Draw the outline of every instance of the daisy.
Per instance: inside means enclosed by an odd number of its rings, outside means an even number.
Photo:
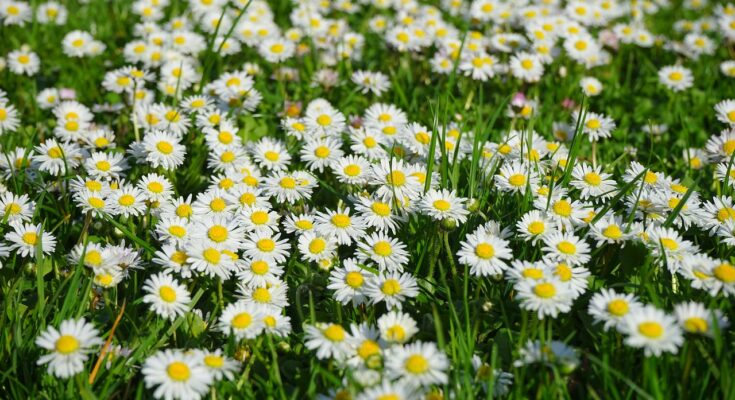
[[[422,187],[418,179],[410,174],[410,172],[402,160],[386,160],[384,157],[379,164],[373,164],[373,168],[370,183],[374,185],[379,186],[376,192],[377,196],[381,197],[386,201],[399,201],[405,198],[416,199],[420,194]]]
[[[666,66],[660,69],[658,73],[660,83],[667,87],[669,89],[675,92],[686,90],[693,86],[694,80],[691,70],[677,65],[673,65],[671,66]]]
[[[465,207],[466,198],[457,197],[455,193],[445,189],[437,190],[432,189],[425,193],[420,202],[419,206],[424,213],[435,220],[451,219],[456,221],[461,224],[465,222],[469,213]]]
[[[0,197],[0,219],[9,223],[20,222],[30,222],[35,210],[35,203],[30,201],[28,194],[23,194],[19,196],[11,192],[4,192]]]
[[[263,330],[265,326],[263,321],[264,313],[263,306],[243,301],[239,301],[226,306],[219,318],[219,329],[224,333],[228,335],[233,335],[237,339],[252,339],[258,336]]]
[[[335,136],[343,132],[346,126],[344,115],[338,111],[327,101],[323,99],[315,99],[310,102],[306,109],[304,117],[304,121],[308,133],[315,138],[320,138],[324,136]]]
[[[11,72],[20,75],[34,76],[40,69],[40,60],[37,54],[31,51],[21,49],[19,50],[15,50],[7,54],[8,66]]]
[[[184,278],[188,278],[192,275],[190,267],[188,263],[189,256],[185,251],[177,249],[176,246],[168,244],[164,244],[160,250],[155,252],[153,259],[153,263],[162,267],[165,273],[176,274]]]
[[[370,260],[376,264],[380,269],[391,272],[403,270],[404,265],[408,263],[408,253],[405,245],[397,239],[389,237],[386,233],[378,232],[367,235],[358,243],[358,259],[361,263]]]
[[[291,334],[292,330],[290,319],[290,317],[282,314],[282,309],[277,307],[264,307],[264,314],[263,321],[265,325],[265,332],[274,335],[274,336],[283,338],[287,337]]]
[[[365,224],[369,227],[374,228],[378,231],[394,233],[397,232],[401,222],[404,218],[399,215],[396,215],[390,203],[377,199],[360,196],[355,204],[355,208],[358,213],[364,220]]]
[[[385,366],[388,374],[391,378],[396,379],[406,385],[423,387],[436,384],[446,384],[448,381],[448,377],[445,371],[449,369],[449,359],[444,353],[440,351],[434,343],[428,342],[418,342],[407,345],[391,347],[385,354]]]
[[[519,237],[525,240],[529,240],[535,245],[540,240],[542,240],[551,233],[556,232],[556,226],[543,212],[536,210],[532,210],[522,216],[520,220],[516,225]]]
[[[163,131],[155,130],[147,133],[143,140],[143,147],[146,153],[145,158],[148,164],[155,168],[161,167],[165,170],[172,170],[182,165],[185,159],[186,151],[184,146],[179,143],[179,138],[174,134]]]
[[[659,356],[665,352],[676,354],[684,339],[682,333],[675,318],[652,306],[646,305],[627,314],[618,324],[618,328],[622,333],[626,335],[625,343],[629,346],[637,348],[644,348],[645,356]]]
[[[590,142],[596,142],[602,139],[610,137],[612,132],[616,129],[616,122],[611,118],[602,114],[587,111],[584,114],[584,119],[581,123],[582,127],[582,132],[588,136]],[[574,122],[579,121],[582,114],[578,112],[574,112],[572,115],[572,119]]]
[[[3,134],[16,131],[20,125],[20,121],[19,114],[16,108],[12,105],[0,99],[0,134]]]
[[[573,294],[568,285],[563,283],[556,278],[545,278],[537,281],[525,279],[517,281],[513,288],[518,292],[517,297],[521,303],[521,307],[527,310],[537,312],[538,318],[542,319],[547,316],[556,318],[560,312],[565,313],[571,310],[573,299]]]
[[[93,152],[84,162],[84,167],[90,177],[104,180],[119,179],[124,175],[124,171],[127,167],[123,154],[108,152]]]
[[[44,143],[35,147],[35,151],[39,154],[34,158],[39,164],[37,169],[47,172],[52,175],[57,176],[72,170],[79,165],[82,154],[81,150],[75,143],[60,143],[53,139],[46,139]]]
[[[308,182],[301,179],[302,174],[292,173],[277,172],[266,178],[263,187],[263,194],[270,197],[274,197],[278,203],[288,203],[293,204],[300,200],[309,197],[313,188],[315,179]]]
[[[570,182],[571,185],[581,191],[580,196],[583,199],[591,198],[596,199],[605,200],[614,196],[616,191],[616,182],[611,179],[612,175],[607,173],[602,172],[602,166],[593,167],[585,163],[577,163],[572,170],[572,175],[573,179]]]
[[[236,372],[240,369],[240,364],[239,362],[224,355],[222,349],[217,349],[213,351],[207,350],[198,350],[197,352],[204,366],[207,367],[215,382],[224,379],[233,380]]]
[[[400,310],[404,301],[408,298],[413,298],[418,296],[418,286],[415,278],[411,275],[407,273],[390,272],[385,274],[372,277],[365,285],[365,294],[373,305],[384,300],[388,309],[395,307]]]
[[[598,246],[601,246],[606,243],[613,244],[620,244],[622,248],[626,241],[632,239],[635,233],[625,228],[623,218],[616,216],[604,217],[591,225],[588,235],[598,241],[597,242]]]
[[[414,389],[403,384],[392,383],[385,379],[381,384],[368,387],[367,389],[357,395],[356,400],[377,400],[381,399],[398,400],[408,400],[416,398],[418,396],[414,393]]]
[[[287,284],[277,279],[275,279],[262,286],[251,286],[239,285],[238,290],[244,301],[262,306],[276,307],[281,309],[289,305],[286,295],[288,288]]]
[[[147,294],[143,297],[143,302],[150,304],[153,311],[160,316],[172,321],[186,313],[189,303],[191,300],[190,294],[186,287],[175,280],[171,276],[164,273],[159,273],[148,278],[144,284],[143,289]]]
[[[715,332],[722,332],[729,326],[729,322],[726,316],[719,310],[709,310],[701,303],[692,301],[678,304],[674,308],[674,313],[682,329],[688,333],[699,334],[714,337]]]
[[[191,264],[192,270],[201,272],[210,277],[217,277],[222,280],[228,280],[234,269],[234,261],[232,256],[225,251],[228,251],[220,246],[209,243],[205,243],[194,241],[190,241],[191,248],[187,249],[187,262]]]
[[[173,195],[173,186],[170,181],[163,176],[153,173],[142,176],[137,185],[137,186],[143,193],[148,200],[151,201],[163,202],[168,199]]]
[[[585,77],[580,80],[580,85],[585,95],[589,97],[593,97],[598,95],[602,92],[603,87],[602,83],[596,78],[592,77]]]
[[[15,250],[21,257],[36,257],[37,248],[42,254],[47,255],[54,252],[56,244],[56,239],[51,233],[44,231],[41,224],[33,224],[18,222],[14,222],[10,226],[13,230],[6,233],[4,239],[10,243],[10,250]]]
[[[331,163],[330,167],[340,182],[351,185],[356,185],[360,186],[366,184],[368,179],[370,170],[370,164],[368,160],[358,155],[349,155],[340,158]]]
[[[519,352],[519,359],[513,362],[513,366],[517,368],[538,363],[563,369],[564,370],[574,370],[579,363],[579,357],[576,350],[562,342],[554,340],[543,342],[538,340],[534,341],[529,340]]]
[[[341,141],[334,138],[327,137],[327,138],[312,140],[308,140],[300,152],[301,158],[306,164],[309,170],[322,172],[327,167],[338,160],[344,155],[343,151],[340,149]]]
[[[304,343],[307,348],[316,352],[316,357],[322,359],[333,358],[338,360],[343,360],[349,353],[351,338],[348,332],[342,326],[332,323],[318,323],[315,325],[306,325]]]
[[[342,262],[342,267],[333,269],[330,273],[329,280],[328,289],[335,291],[334,298],[345,306],[350,303],[357,305],[367,302],[367,299],[363,293],[366,281],[371,278],[373,274],[359,266],[354,259],[348,258]]]
[[[286,232],[290,234],[293,233],[301,233],[314,230],[314,216],[310,214],[292,214],[286,217],[285,221],[283,222],[283,226]]]
[[[280,63],[292,57],[296,48],[293,43],[287,40],[279,38],[270,38],[261,42],[258,48],[259,54],[270,63]]]
[[[499,173],[495,177],[495,182],[499,190],[504,192],[519,193],[523,194],[529,189],[534,192],[539,186],[539,179],[537,175],[531,168],[530,164],[514,161],[504,163],[500,168]]]
[[[289,255],[291,246],[286,239],[282,240],[279,233],[274,234],[269,232],[252,232],[245,240],[243,247],[245,254],[252,259],[262,259],[271,260],[277,263],[284,263]]]
[[[141,370],[147,388],[156,388],[153,395],[156,399],[188,399],[195,400],[204,397],[208,392],[214,376],[204,364],[200,355],[196,352],[187,352],[179,350],[166,349],[157,352],[146,359]]]
[[[338,245],[331,235],[324,235],[309,231],[301,234],[298,239],[298,248],[304,259],[308,261],[316,262],[334,257]]]
[[[145,197],[140,189],[129,184],[121,183],[119,189],[112,191],[109,195],[108,200],[110,204],[110,214],[117,215],[121,215],[126,217],[143,215],[146,209],[146,205],[144,202]]]
[[[720,102],[715,105],[715,111],[717,115],[717,119],[721,122],[727,124],[731,126],[735,126],[735,100],[729,99]]]
[[[538,82],[543,75],[544,71],[544,67],[538,56],[534,54],[524,52],[520,52],[512,56],[510,60],[510,69],[513,76],[526,82]]]
[[[399,310],[391,310],[377,319],[377,324],[381,340],[390,344],[396,343],[401,344],[408,341],[418,332],[417,323],[409,314],[404,313]]]
[[[219,246],[229,249],[240,249],[244,240],[245,230],[241,224],[225,215],[214,215],[212,216],[207,216],[195,219],[193,226],[191,237],[198,240],[212,245]]]
[[[588,313],[592,316],[596,323],[603,323],[605,331],[618,326],[622,319],[630,313],[639,309],[643,306],[633,294],[620,294],[611,289],[604,289],[596,293],[591,297],[588,308]]]
[[[553,198],[549,199],[545,197],[538,197],[534,202],[534,207],[539,210],[545,210],[547,215],[554,223],[558,229],[571,229],[582,224],[584,219],[588,214],[582,203],[570,200],[557,190]]]
[[[328,210],[325,212],[317,212],[315,219],[315,230],[325,236],[330,236],[334,237],[338,245],[350,245],[355,241],[364,236],[366,227],[361,216],[350,215],[350,208],[344,208],[338,207],[337,210]]]
[[[470,266],[470,273],[475,276],[485,276],[502,274],[504,270],[508,268],[507,261],[513,258],[512,253],[509,247],[509,242],[494,235],[488,233],[482,229],[478,230],[468,235],[461,244],[462,247],[457,254],[460,263]]]
[[[372,93],[377,96],[381,96],[386,91],[390,88],[390,82],[387,76],[380,72],[365,71],[363,70],[357,70],[352,73],[351,80],[358,88],[362,94]]]
[[[273,282],[282,275],[284,271],[283,267],[269,260],[259,259],[247,260],[241,263],[235,263],[239,267],[238,269],[237,276],[241,284],[250,287],[260,287]]]
[[[659,259],[666,263],[669,270],[674,273],[680,268],[684,256],[696,252],[696,246],[691,242],[683,239],[678,232],[670,228],[654,227],[649,229],[647,245],[653,254],[654,258]]]
[[[46,350],[52,351],[52,353],[40,357],[37,361],[38,365],[48,364],[47,371],[54,376],[65,379],[75,375],[84,370],[84,363],[88,358],[88,354],[94,352],[96,347],[103,343],[99,336],[98,330],[91,324],[82,319],[77,320],[69,319],[61,322],[58,330],[50,326],[34,340],[36,345]]]

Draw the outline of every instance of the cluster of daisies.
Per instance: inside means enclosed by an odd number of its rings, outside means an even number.
[[[715,337],[730,326],[725,313],[700,301],[683,301],[666,310],[621,287],[605,288],[606,269],[595,264],[601,251],[616,252],[627,245],[645,249],[656,274],[670,274],[677,286],[687,284],[709,301],[735,295],[735,268],[728,259],[712,255],[699,238],[711,238],[726,246],[735,246],[735,204],[732,196],[702,194],[679,179],[632,161],[620,177],[596,161],[598,147],[613,139],[617,124],[613,116],[568,102],[550,127],[533,127],[541,106],[538,99],[516,92],[504,111],[512,127],[490,138],[463,125],[461,116],[439,124],[409,113],[382,97],[395,86],[387,72],[344,67],[364,64],[370,41],[383,43],[403,61],[423,62],[433,78],[449,75],[472,81],[513,80],[528,88],[554,69],[563,79],[568,73],[560,62],[586,71],[575,85],[590,99],[606,91],[595,68],[609,65],[622,46],[665,49],[684,61],[658,69],[661,93],[682,92],[697,86],[689,65],[715,54],[719,40],[735,40],[735,5],[716,5],[711,16],[674,23],[678,41],[651,33],[645,20],[668,6],[667,2],[444,0],[439,8],[412,0],[294,1],[284,28],[266,1],[190,0],[184,13],[171,16],[169,0],[135,0],[133,37],[119,49],[123,62],[108,66],[99,89],[118,103],[85,105],[67,88],[46,87],[34,93],[35,112],[52,121],[30,147],[19,140],[1,150],[0,171],[9,184],[0,188],[0,218],[7,227],[0,242],[0,261],[61,256],[68,265],[81,267],[98,294],[140,283],[143,304],[152,316],[171,326],[188,315],[209,312],[197,292],[212,287],[231,287],[205,332],[214,341],[252,344],[262,337],[303,342],[306,351],[343,372],[344,381],[324,398],[411,399],[443,394],[452,373],[463,371],[437,343],[423,339],[414,306],[430,284],[417,270],[408,225],[437,227],[428,233],[443,235],[453,274],[466,267],[462,280],[506,282],[511,300],[532,317],[556,320],[576,308],[586,312],[602,331],[614,330],[624,337],[624,343],[649,357],[678,352],[687,336]],[[222,348],[164,349],[146,355],[140,373],[156,399],[196,399],[206,396],[216,381],[238,379],[242,360]],[[42,332],[35,343],[46,352],[37,361],[60,379],[82,373],[105,345],[95,323],[71,318]],[[288,314],[290,271],[304,267],[324,276],[327,295],[340,307],[376,317],[344,322],[321,320],[295,326]],[[723,128],[701,148],[686,148],[682,158],[688,170],[711,170],[718,187],[735,188],[735,99],[719,99],[712,112]],[[300,81],[299,59],[316,55],[320,63],[307,84],[321,95],[287,102],[265,136],[250,136],[241,117],[255,118],[275,80],[279,86]],[[21,179],[71,201],[85,234],[62,256],[62,242],[30,193],[22,193]],[[0,0],[0,21],[11,30],[35,23],[64,28],[68,11],[62,4]],[[514,369],[537,364],[573,369],[579,362],[579,350],[561,341],[533,339],[517,349]],[[523,209],[516,220],[493,221],[481,200],[442,185],[441,164],[478,169],[472,193]],[[489,365],[488,355],[478,352],[472,357],[472,381],[493,397],[509,392],[514,375]],[[113,55],[104,42],[87,31],[73,30],[59,36],[61,52],[71,59]],[[25,43],[0,60],[17,79],[32,79],[49,66]],[[21,137],[23,116],[4,91],[0,91],[0,135]],[[367,105],[348,114],[328,90],[345,83]],[[180,179],[196,158],[201,190],[187,195]],[[116,229],[123,233],[127,226],[145,234],[126,241],[86,233]],[[571,157],[581,140],[593,143],[589,161]],[[363,32],[354,31],[348,17],[370,9]],[[105,123],[111,114],[125,116],[129,126],[117,132]],[[720,63],[721,74],[735,78],[735,60]],[[639,127],[653,136],[667,131],[665,124]],[[706,0],[687,0],[684,7],[700,12]],[[212,58],[224,59],[224,72],[214,73]],[[473,28],[467,33],[452,23],[463,19]],[[249,62],[229,62],[244,55]]]

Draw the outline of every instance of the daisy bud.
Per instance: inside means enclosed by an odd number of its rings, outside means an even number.
[[[244,363],[245,362],[249,359],[250,355],[251,355],[249,351],[246,347],[241,347],[235,350],[234,359]]]
[[[472,213],[476,213],[479,211],[480,207],[480,203],[478,199],[470,199],[470,200],[467,206],[468,211]]]
[[[441,221],[441,228],[447,232],[452,231],[457,228],[457,223],[455,219],[451,218],[446,218]]]
[[[492,309],[494,305],[493,304],[491,301],[486,301],[488,302],[483,303],[482,308],[484,312],[490,312]]]

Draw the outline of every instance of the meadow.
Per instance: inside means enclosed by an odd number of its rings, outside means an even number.
[[[333,399],[337,400],[486,399],[735,399],[735,336],[731,328],[735,290],[735,3],[710,0],[290,0],[75,0],[60,2],[0,0],[0,362],[0,399]]]

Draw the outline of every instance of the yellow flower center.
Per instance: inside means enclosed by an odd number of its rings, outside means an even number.
[[[592,186],[599,186],[602,180],[600,175],[594,172],[590,172],[586,174],[585,173],[584,180],[585,182]]]
[[[251,220],[254,224],[258,225],[262,225],[267,223],[269,220],[269,216],[267,212],[263,211],[256,211],[251,214]]]
[[[212,211],[219,212],[223,211],[226,207],[226,202],[221,198],[214,198],[210,203],[210,208]]]
[[[619,317],[623,316],[627,314],[629,310],[629,306],[626,300],[620,299],[614,299],[607,304],[607,311],[614,316]]]
[[[555,213],[563,217],[568,217],[572,214],[572,209],[571,205],[568,201],[564,200],[559,200],[553,204],[552,208]]]
[[[676,82],[681,81],[683,78],[683,74],[680,72],[676,71],[669,73],[669,79]]]
[[[246,312],[242,312],[233,317],[231,324],[234,328],[239,329],[244,329],[248,327],[252,322],[252,316]]]
[[[206,355],[204,358],[204,364],[212,368],[220,368],[224,365],[224,361],[223,357],[215,355]]]
[[[492,258],[495,254],[495,250],[493,246],[491,244],[485,243],[481,243],[476,246],[475,251],[476,255],[480,258],[484,259],[488,259]]]
[[[47,153],[50,158],[57,159],[62,158],[63,154],[63,152],[60,147],[56,146],[51,148],[50,148]]]
[[[390,243],[386,241],[379,241],[373,245],[373,251],[378,255],[384,257],[390,256],[392,253],[392,248]]]
[[[619,239],[623,234],[619,226],[614,224],[606,227],[602,232],[603,236],[604,236],[611,239]]]
[[[573,272],[571,268],[567,265],[563,263],[559,263],[561,264],[558,264],[555,270],[555,274],[559,277],[561,281],[566,282],[567,282],[572,279],[573,273]]]
[[[399,171],[392,171],[391,173],[386,176],[386,180],[389,185],[397,186],[401,186],[405,184],[406,180],[405,174],[403,172]]]
[[[162,300],[168,303],[171,303],[175,301],[177,297],[176,292],[172,287],[164,285],[160,287],[159,291],[159,295]]]
[[[335,214],[331,219],[332,224],[339,228],[345,228],[350,226],[351,224],[351,220],[349,216],[344,214]]]
[[[649,321],[647,322],[643,322],[638,325],[638,329],[639,333],[651,339],[656,339],[662,336],[664,332],[663,326],[657,322],[653,321]]]
[[[543,277],[543,272],[541,269],[535,268],[527,268],[523,270],[522,275],[526,278],[537,280]]]
[[[585,124],[587,128],[592,129],[596,129],[600,128],[601,124],[601,122],[597,119],[589,119]]]
[[[702,318],[696,317],[692,317],[684,321],[684,327],[687,331],[695,333],[704,333],[708,331],[708,322]]]
[[[389,340],[398,341],[400,342],[404,340],[406,335],[404,328],[400,325],[397,324],[390,327],[386,330],[386,336],[387,336]]]
[[[357,165],[355,164],[351,164],[346,166],[343,170],[344,173],[349,176],[353,177],[358,176],[361,172],[361,168]]]
[[[352,272],[348,272],[345,276],[345,283],[349,286],[354,289],[358,289],[362,286],[364,281],[364,277],[359,272],[355,271],[350,271]]]
[[[27,232],[22,235],[22,239],[24,243],[29,244],[27,245],[35,246],[38,240],[38,236],[36,233],[32,232]]]
[[[358,355],[364,360],[365,360],[372,356],[380,353],[380,346],[374,341],[369,339],[365,339],[360,345],[357,350]]]
[[[447,201],[442,199],[440,199],[433,202],[433,206],[438,210],[443,212],[447,211],[451,208],[451,204]]]
[[[80,344],[78,340],[74,336],[68,335],[62,335],[56,340],[55,344],[55,348],[56,352],[66,355],[70,354],[74,352],[79,348]]]
[[[209,248],[203,251],[203,257],[208,263],[213,264],[219,264],[221,256],[221,253],[217,250],[213,248]]]
[[[413,354],[407,358],[404,365],[407,371],[413,374],[422,374],[426,372],[429,368],[429,364],[427,359],[423,356],[419,354]]]
[[[177,216],[182,218],[186,218],[190,217],[193,213],[193,210],[191,206],[187,204],[182,204],[176,207],[176,214]]]
[[[555,286],[551,283],[542,283],[534,286],[534,293],[539,297],[547,299],[552,297],[556,294],[556,290]]]
[[[335,324],[330,324],[327,328],[322,331],[325,337],[329,340],[333,342],[342,342],[345,338],[345,332],[342,326]]]
[[[228,236],[228,231],[225,226],[219,225],[215,225],[210,227],[208,231],[208,237],[213,241],[219,243],[227,240]]]
[[[371,206],[372,211],[376,214],[383,217],[389,216],[391,211],[390,207],[388,204],[380,202],[374,202]]]
[[[100,198],[95,197],[91,197],[88,201],[88,204],[92,207],[96,209],[99,209],[104,208],[105,204],[104,200]]]
[[[308,247],[310,252],[314,254],[319,254],[325,250],[326,246],[326,242],[324,239],[320,238],[314,238],[310,243]]]
[[[515,175],[511,175],[508,179],[508,181],[512,186],[517,187],[525,186],[526,182],[526,176],[522,174],[513,174]]]
[[[133,196],[129,194],[124,194],[117,200],[120,205],[128,207],[134,204],[135,200],[134,196]]]
[[[263,287],[262,287],[255,289],[252,293],[252,297],[254,301],[262,303],[267,303],[271,301],[271,295],[267,288]]]
[[[399,281],[394,279],[387,279],[382,285],[381,290],[385,295],[392,296],[397,294],[401,292],[401,287]]]
[[[332,118],[328,115],[324,114],[317,116],[317,123],[322,126],[326,126],[330,124],[332,122]]]
[[[280,180],[279,184],[282,188],[289,189],[294,189],[296,186],[296,180],[290,177],[285,177]]]
[[[661,238],[661,243],[665,249],[671,250],[674,251],[678,249],[679,247],[678,243],[674,240],[669,238]]]
[[[315,149],[314,153],[316,157],[321,158],[325,158],[329,156],[330,152],[329,148],[325,146],[320,146]]]
[[[728,263],[724,263],[719,265],[713,269],[714,276],[719,280],[725,283],[731,283],[735,282],[735,267]]]
[[[267,238],[264,238],[259,240],[256,244],[257,248],[261,251],[266,252],[270,252],[274,250],[275,248],[275,242],[271,239]]]
[[[545,225],[543,222],[539,221],[532,221],[528,226],[528,231],[533,235],[537,235],[542,234],[545,230]]]
[[[176,251],[171,255],[170,260],[177,264],[182,265],[187,261],[188,257],[186,253],[182,251]]]

